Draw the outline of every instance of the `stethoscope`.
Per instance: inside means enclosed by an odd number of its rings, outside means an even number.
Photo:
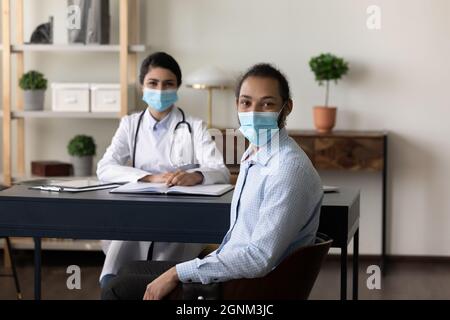
[[[174,136],[172,140],[170,149],[169,158],[171,165],[180,169],[186,170],[192,168],[199,166],[193,165],[193,161],[192,156],[190,163],[184,163],[176,165],[173,162],[171,158],[173,150],[173,146],[175,138],[176,131],[182,126],[186,126],[188,130],[190,135],[191,149],[193,155],[194,148],[192,136],[192,129],[190,124],[186,120],[184,111],[180,108],[176,108],[181,112],[182,120],[177,123],[175,127],[173,132]],[[137,141],[138,135],[143,118],[148,109],[146,109],[140,114],[139,118],[137,128],[135,133],[133,149],[132,166],[135,167],[136,152],[137,146]]]

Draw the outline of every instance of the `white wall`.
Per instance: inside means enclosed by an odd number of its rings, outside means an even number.
[[[450,0],[335,0],[230,0],[222,1],[200,0],[143,0],[142,15],[144,40],[155,50],[164,50],[174,55],[180,63],[185,75],[206,64],[217,64],[235,74],[258,62],[273,62],[288,75],[291,84],[295,106],[287,126],[292,129],[312,128],[312,106],[323,103],[323,90],[317,86],[308,67],[310,57],[322,52],[331,52],[349,59],[351,72],[337,87],[332,87],[332,103],[339,107],[337,129],[390,130],[390,200],[390,253],[405,255],[450,255],[450,198],[450,150],[449,146],[450,128],[447,120],[450,116],[448,92],[450,81]],[[27,160],[42,159],[53,159],[69,160],[65,148],[68,140],[76,133],[94,134],[98,144],[98,156],[102,155],[109,142],[118,122],[109,120],[99,121],[34,120],[29,123],[27,133]],[[33,54],[27,61],[27,67],[40,69],[53,81],[118,81],[118,59],[113,55],[83,55]],[[322,174],[325,182],[362,188],[361,253],[380,253],[381,180],[378,174],[354,174],[347,176],[331,172]],[[46,21],[50,14],[63,14],[65,1],[48,0],[42,1],[26,1],[27,38],[37,22]],[[214,100],[215,124],[222,127],[237,126],[232,92],[217,93]],[[206,119],[206,97],[204,93],[182,88],[180,105],[188,112]],[[382,12],[382,30],[371,31],[366,28],[366,8],[373,4],[380,5]],[[56,41],[65,42],[65,32],[59,21]],[[113,0],[113,12],[117,12],[117,0]],[[113,26],[117,32],[117,18]]]

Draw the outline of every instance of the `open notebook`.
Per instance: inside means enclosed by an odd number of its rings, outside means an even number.
[[[112,193],[127,193],[150,194],[176,194],[197,195],[216,196],[220,196],[235,188],[229,184],[199,185],[193,186],[175,186],[169,187],[162,183],[133,182],[131,182],[114,189],[109,192]]]

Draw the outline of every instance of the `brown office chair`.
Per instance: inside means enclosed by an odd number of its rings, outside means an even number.
[[[299,248],[284,260],[273,270],[265,276],[260,278],[231,280],[226,282],[204,285],[196,283],[190,284],[183,284],[172,293],[169,299],[195,300],[200,299],[247,300],[263,300],[267,299],[284,300],[306,300],[309,296],[320,270],[322,264],[331,246],[332,241],[328,236],[321,234],[317,234],[316,243],[313,245]]]

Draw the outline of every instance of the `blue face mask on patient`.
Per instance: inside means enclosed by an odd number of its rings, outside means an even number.
[[[239,112],[238,114],[239,120],[241,125],[239,129],[244,136],[254,145],[258,146],[262,146],[268,143],[272,138],[279,130],[278,124],[278,120],[282,110],[283,111],[284,105],[279,112]]]
[[[143,94],[143,101],[148,105],[154,109],[159,112],[163,112],[170,108],[172,105],[178,101],[178,97],[177,90],[161,90],[151,89],[145,88]]]

